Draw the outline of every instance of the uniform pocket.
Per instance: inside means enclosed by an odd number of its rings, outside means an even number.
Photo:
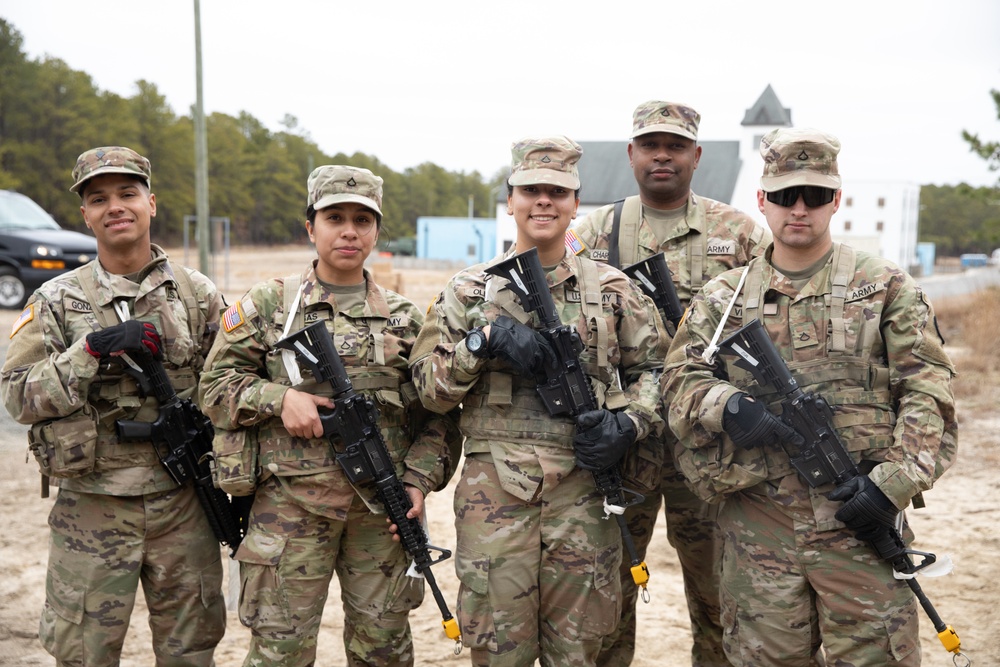
[[[613,544],[595,551],[593,563],[593,593],[588,596],[586,613],[580,631],[580,640],[598,640],[614,631],[620,619],[621,609],[621,583],[619,572],[621,561],[621,544],[617,542]]]
[[[460,587],[456,614],[462,634],[463,645],[471,648],[497,651],[497,640],[492,607],[488,596],[489,586],[490,556],[459,546],[456,552],[455,562],[457,575],[460,581]]]
[[[253,494],[258,481],[257,471],[259,454],[256,429],[247,428],[236,430],[225,430],[217,429],[213,441],[213,451],[215,459],[214,480],[216,486],[232,496],[248,496]]]
[[[90,473],[94,470],[96,458],[97,427],[93,411],[88,405],[70,416],[56,420],[47,421],[36,424],[28,431],[29,449],[34,457],[41,473],[48,476],[62,478],[76,478]]]
[[[264,533],[251,529],[240,545],[235,557],[240,564],[241,588],[239,607],[239,618],[243,625],[261,632],[291,630],[289,605],[278,566],[287,543],[287,537]]]

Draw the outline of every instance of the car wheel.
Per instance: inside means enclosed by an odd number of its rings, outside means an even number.
[[[10,267],[0,267],[0,308],[9,309],[14,309],[22,307],[26,300],[26,293],[25,287],[16,270]]]

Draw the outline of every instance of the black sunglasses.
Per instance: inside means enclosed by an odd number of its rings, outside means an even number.
[[[830,203],[834,198],[836,190],[817,186],[796,186],[785,189],[766,193],[767,201],[783,207],[791,207],[796,203],[801,195],[807,207],[816,208]]]

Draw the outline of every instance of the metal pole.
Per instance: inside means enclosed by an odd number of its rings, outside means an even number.
[[[200,0],[194,0],[196,64],[196,106],[194,116],[196,172],[195,176],[196,186],[197,241],[199,253],[199,266],[202,273],[212,278],[209,263],[209,211],[208,188],[207,145],[203,98],[200,11]]]

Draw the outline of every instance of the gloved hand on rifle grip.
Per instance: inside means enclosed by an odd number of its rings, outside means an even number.
[[[616,413],[603,409],[583,413],[577,417],[576,432],[573,439],[576,462],[581,469],[595,471],[603,470],[617,464],[636,440],[636,430],[630,417],[623,411]]]
[[[497,318],[490,326],[488,346],[491,357],[504,360],[521,375],[533,375],[540,374],[549,359],[554,359],[554,354],[547,340],[539,333],[529,327],[504,315]]]
[[[748,450],[758,446],[776,442],[784,442],[797,445],[802,443],[802,438],[797,432],[768,410],[759,402],[751,398],[748,394],[741,392],[733,395],[727,401],[723,418],[723,428],[737,446]]]
[[[130,352],[149,353],[153,358],[158,360],[162,358],[162,346],[161,339],[155,327],[152,323],[135,320],[128,320],[113,326],[86,335],[85,346],[87,352],[98,359],[106,359]]]
[[[879,527],[895,530],[895,520],[899,511],[893,503],[867,475],[858,475],[839,486],[828,495],[828,499],[834,501],[844,501],[843,505],[835,514],[836,519],[845,523],[847,527],[855,531],[859,538],[869,540],[860,533]]]

